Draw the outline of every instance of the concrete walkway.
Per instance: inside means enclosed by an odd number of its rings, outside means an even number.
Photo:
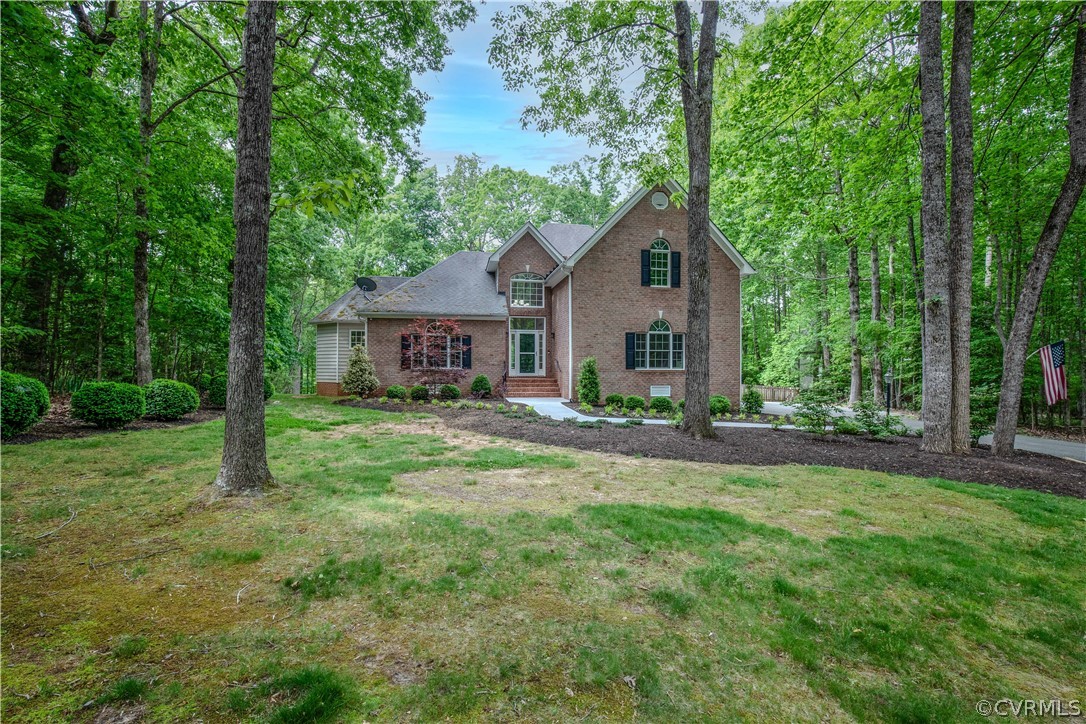
[[[1017,435],[1015,442],[1016,449],[1058,457],[1086,463],[1086,444],[1073,442],[1021,435]],[[567,400],[555,398],[511,398],[507,401],[515,404],[530,405],[541,415],[560,420],[572,418],[581,421],[591,421],[605,419],[612,423],[624,422],[627,418],[590,416],[565,406]],[[795,415],[795,407],[784,403],[774,402],[766,402],[762,412],[767,414],[780,415]],[[772,428],[771,424],[761,423],[722,421],[713,422],[713,426],[720,427]],[[922,421],[907,416],[901,416],[903,424],[911,430],[923,429]],[[644,419],[643,424],[668,424],[666,419]],[[987,435],[980,438],[980,445],[991,445],[992,435]],[[841,409],[844,416],[853,417],[854,413],[846,407]],[[792,425],[785,425],[783,429],[793,429]]]

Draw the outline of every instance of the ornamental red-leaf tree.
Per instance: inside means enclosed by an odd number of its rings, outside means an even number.
[[[459,321],[455,319],[434,319],[416,318],[400,330],[401,344],[401,369],[409,372],[415,384],[424,385],[434,391],[443,384],[460,385],[471,365],[471,336],[465,334]]]

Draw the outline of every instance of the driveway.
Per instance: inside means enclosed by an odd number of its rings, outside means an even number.
[[[1053,456],[1086,463],[1086,444],[1029,436],[1018,434],[1015,441],[1016,449]],[[590,420],[607,419],[612,422],[623,422],[626,418],[619,417],[603,418],[585,415],[564,405],[565,400],[554,398],[510,398],[509,401],[516,404],[531,405],[539,414],[555,419],[561,420],[572,418],[586,421]],[[763,409],[763,413],[777,415],[795,415],[795,407],[786,403],[766,402]],[[771,428],[770,424],[724,421],[716,421],[713,426],[723,427]],[[923,429],[923,425],[921,421],[909,416],[901,416],[903,424],[911,430]],[[643,424],[668,424],[664,419],[645,419]],[[980,445],[991,445],[992,435],[987,435],[980,438]],[[855,416],[851,409],[845,407],[841,409],[843,416]]]

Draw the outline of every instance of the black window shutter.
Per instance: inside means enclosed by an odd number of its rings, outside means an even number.
[[[409,335],[401,335],[401,352],[400,369],[410,369],[411,365],[411,341]]]
[[[635,332],[627,332],[625,338],[625,347],[626,369],[635,369],[635,356],[636,334]]]
[[[681,252],[675,251],[671,251],[671,287],[676,288],[680,287],[681,275]]]
[[[462,355],[462,369],[471,369],[472,365],[471,348],[471,335],[464,335],[461,337]]]
[[[641,286],[650,286],[650,251],[644,248],[641,252]]]

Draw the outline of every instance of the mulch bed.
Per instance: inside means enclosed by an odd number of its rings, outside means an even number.
[[[394,412],[410,411],[433,414],[454,421],[455,428],[536,443],[600,452],[712,463],[766,466],[789,464],[820,465],[1005,486],[1009,488],[1025,488],[1086,499],[1086,464],[1020,451],[1008,460],[993,458],[986,448],[975,449],[971,456],[939,455],[920,451],[920,438],[894,438],[885,442],[858,436],[819,436],[799,431],[732,428],[719,429],[716,440],[695,440],[666,425],[645,425],[622,428],[607,424],[595,429],[543,418],[516,418],[484,410],[456,410],[435,406],[410,406],[355,400],[342,403]]]
[[[735,414],[731,414],[721,419],[725,421],[756,423],[763,423],[768,424],[772,423],[781,416],[762,413],[754,417],[744,418],[739,417]],[[605,416],[605,406],[601,405],[594,406],[592,413],[583,413],[579,403],[569,402],[564,402],[563,405],[574,412],[596,416]],[[656,414],[649,419],[668,419],[670,415],[664,415]],[[613,417],[624,417],[620,411],[613,413]]]
[[[141,419],[133,422],[118,430],[99,428],[70,417],[70,396],[56,396],[52,398],[50,410],[44,418],[26,432],[6,440],[4,444],[24,444],[50,440],[79,438],[122,431],[132,431],[178,427],[217,419],[223,417],[225,410],[202,408],[177,421],[160,421]]]

